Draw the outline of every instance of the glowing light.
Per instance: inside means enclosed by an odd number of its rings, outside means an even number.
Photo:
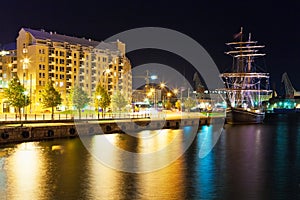
[[[29,58],[24,58],[23,61],[24,64],[29,64],[30,61]]]
[[[151,80],[155,80],[159,77],[156,75],[151,75],[150,78]]]
[[[178,89],[176,87],[173,91],[175,95],[178,94]]]
[[[4,56],[9,54],[9,51],[2,50],[1,52],[0,50],[0,56]]]

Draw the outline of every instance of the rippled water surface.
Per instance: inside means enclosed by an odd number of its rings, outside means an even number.
[[[136,173],[122,172],[102,164],[94,156],[96,152],[105,150],[101,147],[103,140],[109,139],[115,146],[137,153],[148,153],[168,145],[168,141],[175,141],[176,145],[172,147],[171,152],[180,152],[183,148],[183,143],[189,135],[188,130],[162,130],[155,142],[148,142],[142,139],[122,134],[100,135],[94,136],[86,140],[93,146],[89,152],[79,138],[73,139],[66,139],[6,145],[0,149],[0,199],[19,200],[31,199],[115,199],[300,199],[300,117],[296,115],[282,115],[274,117],[269,117],[263,125],[232,126],[226,125],[217,143],[207,156],[200,158],[199,153],[203,141],[210,142],[213,138],[212,127],[202,126],[192,144],[185,153],[172,163],[164,168],[149,173]],[[108,156],[112,158],[116,166],[121,166],[128,162],[135,162],[131,165],[140,169],[146,165],[155,165],[169,158],[169,154],[162,154],[154,161],[148,162],[143,159],[131,160],[122,157],[114,151],[107,150]],[[144,131],[138,134],[157,135],[157,131]]]

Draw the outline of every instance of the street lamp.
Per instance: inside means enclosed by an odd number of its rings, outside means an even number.
[[[153,93],[154,94],[153,99],[154,104],[154,108],[156,108],[156,92],[155,88],[151,88],[150,90],[151,94]]]
[[[26,106],[27,100],[28,91],[25,91],[23,92],[24,96],[24,101],[25,101],[23,113],[24,113],[25,120],[27,120]]]
[[[98,120],[99,118],[99,102],[101,98],[101,95],[97,95],[97,97],[96,97],[98,101],[97,102],[98,116]]]
[[[160,85],[161,91],[161,95],[162,101],[164,104],[164,89],[166,86],[167,85],[163,82],[161,82]]]
[[[168,91],[167,96],[170,100],[171,95],[172,96],[171,92],[169,92]]]
[[[176,87],[174,90],[173,88],[173,92],[176,96],[178,93],[178,89]]]

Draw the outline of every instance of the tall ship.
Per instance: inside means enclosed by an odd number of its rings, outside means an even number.
[[[272,91],[269,88],[269,73],[263,71],[263,70],[256,62],[257,58],[265,56],[265,53],[261,53],[260,50],[266,46],[262,45],[259,45],[257,41],[253,41],[250,33],[245,41],[244,38],[243,27],[241,31],[234,36],[235,41],[226,43],[230,50],[224,53],[233,57],[233,62],[231,72],[227,73],[223,73],[220,75],[224,82],[227,97],[226,122],[229,124],[253,124],[262,123],[265,117],[265,110],[263,106],[263,101],[267,100]]]

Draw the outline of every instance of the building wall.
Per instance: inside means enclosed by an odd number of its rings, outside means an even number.
[[[127,99],[131,102],[132,85],[131,66],[130,62],[125,56],[125,44],[119,41],[113,43],[118,49],[118,51],[106,49],[101,49],[101,47],[83,46],[80,44],[71,44],[65,41],[53,41],[46,39],[35,38],[32,34],[24,29],[20,29],[17,41],[17,75],[29,93],[31,101],[31,105],[27,107],[27,113],[39,112],[43,110],[41,93],[45,85],[49,79],[53,80],[55,88],[60,92],[63,102],[59,109],[72,109],[72,104],[68,96],[72,88],[77,84],[85,90],[92,99],[92,97],[98,83],[102,84],[108,91],[111,96],[116,89],[120,89]]]
[[[17,73],[17,55],[16,50],[8,50],[10,51],[5,51],[5,55],[0,56],[0,113],[7,112],[12,112],[14,108],[10,108],[8,103],[4,96],[3,89],[7,87],[8,87],[9,82]]]

